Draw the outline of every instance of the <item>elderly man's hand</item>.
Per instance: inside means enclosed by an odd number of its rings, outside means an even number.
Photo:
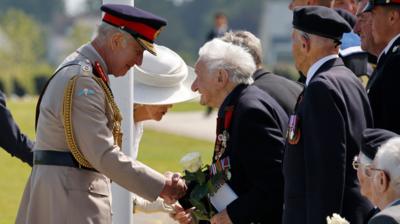
[[[211,218],[211,224],[232,224],[232,222],[225,208],[223,211],[217,214]]]
[[[166,178],[166,182],[164,187],[161,193],[160,192],[160,197],[164,199],[164,201],[168,204],[172,204],[176,202],[177,200],[185,195],[187,188],[187,187],[184,180],[182,179],[181,178],[179,173],[166,172],[165,176]]]
[[[195,219],[193,217],[191,213],[194,209],[194,207],[186,210],[179,205],[180,204],[174,204],[173,207],[175,211],[176,212],[170,213],[170,217],[181,224],[191,224],[195,223]]]

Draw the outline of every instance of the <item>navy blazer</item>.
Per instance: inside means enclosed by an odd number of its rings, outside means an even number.
[[[368,223],[369,224],[400,224],[400,199],[399,199],[391,205],[387,207],[373,217],[371,219]]]
[[[373,73],[367,85],[367,90],[374,118],[374,127],[379,128],[386,129],[394,132],[400,135],[400,110],[399,89],[400,77],[399,73],[400,51],[400,37],[392,45],[387,54],[382,55],[377,65],[376,69]]]
[[[234,105],[231,125],[228,131],[230,136],[227,143],[227,147],[221,158],[225,158],[229,157],[231,165],[231,178],[227,183],[239,197],[227,206],[227,212],[233,223],[261,223],[280,224],[282,219],[283,197],[283,191],[282,158],[284,149],[285,141],[284,135],[286,128],[288,118],[285,112],[274,99],[265,92],[254,86],[240,85],[234,89],[224,101],[219,111],[219,116],[221,117],[226,106]]]
[[[258,87],[266,92],[279,103],[280,106],[284,109],[288,116],[289,116],[294,112],[294,108],[298,97],[303,89],[303,85],[294,81],[288,79],[269,72],[262,69],[258,69],[253,75],[254,85]]]
[[[352,167],[353,157],[359,153],[361,142],[361,134],[364,129],[372,126],[373,121],[367,95],[361,83],[351,71],[343,65],[343,61],[339,58],[327,61],[318,70],[301,96],[295,113],[299,119],[296,128],[299,138],[297,143],[288,141],[283,164],[283,168],[285,184],[284,197],[285,202],[284,217],[284,224],[317,224],[326,223],[326,217],[336,212],[354,224],[364,224],[368,218],[369,213],[373,207],[367,199],[361,195],[356,172]]]
[[[0,90],[0,147],[6,150],[11,155],[16,157],[32,166],[33,155],[32,150],[34,143],[30,141],[28,137],[22,133],[17,125],[14,120],[10,112],[6,106],[5,95]]]

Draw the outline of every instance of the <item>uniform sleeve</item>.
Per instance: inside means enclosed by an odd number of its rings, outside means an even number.
[[[398,73],[398,60],[400,59],[400,55],[395,55],[397,56],[393,58],[384,65],[386,65],[381,75],[385,76],[384,82],[382,86],[384,88],[382,91],[382,97],[378,100],[381,100],[380,104],[382,107],[382,115],[380,116],[383,121],[381,129],[382,128],[393,131],[400,134],[400,120],[399,116],[400,112],[400,101],[396,98],[399,94],[399,89],[400,77]]]
[[[20,130],[18,126],[15,122],[11,114],[6,105],[4,94],[0,91],[0,128],[1,132],[0,139],[0,146],[6,151],[13,156],[15,156],[24,162],[32,166],[33,156],[32,150],[34,143],[24,134]]]
[[[305,177],[306,179],[305,184],[307,220],[306,223],[315,224],[324,223],[327,216],[333,213],[341,214],[344,194],[343,196],[345,184],[346,160],[351,159],[346,157],[346,130],[343,114],[343,106],[341,103],[340,97],[323,82],[318,81],[310,84],[307,88],[304,99],[304,117],[302,125],[302,133],[304,143]]]
[[[72,116],[72,120],[74,136],[80,151],[91,164],[96,169],[126,189],[137,194],[146,199],[153,201],[158,197],[164,186],[165,182],[164,176],[147,166],[125,155],[114,143],[112,132],[107,126],[109,121],[106,115],[106,107],[105,94],[99,85],[90,77],[79,77],[76,82],[75,92],[73,97]]]
[[[257,217],[265,217],[265,210],[271,214],[275,214],[280,217],[282,213],[283,201],[283,187],[282,158],[285,142],[282,132],[279,127],[278,123],[270,111],[260,104],[256,103],[257,106],[244,108],[243,113],[238,114],[240,124],[235,128],[239,131],[237,137],[237,150],[240,150],[240,155],[242,159],[240,164],[243,168],[244,175],[249,183],[244,183],[252,188],[227,206],[227,211],[233,223],[243,223],[258,222]],[[276,222],[275,217],[271,217],[271,224]],[[250,105],[255,102],[249,102]]]

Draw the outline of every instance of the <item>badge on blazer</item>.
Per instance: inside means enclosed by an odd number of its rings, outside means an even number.
[[[300,120],[298,116],[299,115],[291,115],[289,121],[288,129],[286,138],[287,137],[289,144],[295,145],[296,144],[299,142],[301,134],[300,127]]]

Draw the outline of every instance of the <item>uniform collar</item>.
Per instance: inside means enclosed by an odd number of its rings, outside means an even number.
[[[397,35],[393,38],[391,40],[386,46],[382,52],[380,54],[378,58],[377,62],[378,64],[380,60],[383,55],[388,53],[388,52],[394,43],[400,36],[400,34]]]
[[[330,60],[335,59],[339,57],[337,54],[333,54],[324,57],[320,59],[312,65],[309,69],[307,73],[306,82],[306,86],[307,86],[313,77],[317,72],[320,67],[325,63]]]
[[[103,70],[106,75],[108,74],[108,71],[107,66],[105,62],[101,56],[93,46],[92,44],[88,43],[79,48],[77,51],[77,53],[88,59],[91,63],[93,65],[96,61],[99,62]]]

